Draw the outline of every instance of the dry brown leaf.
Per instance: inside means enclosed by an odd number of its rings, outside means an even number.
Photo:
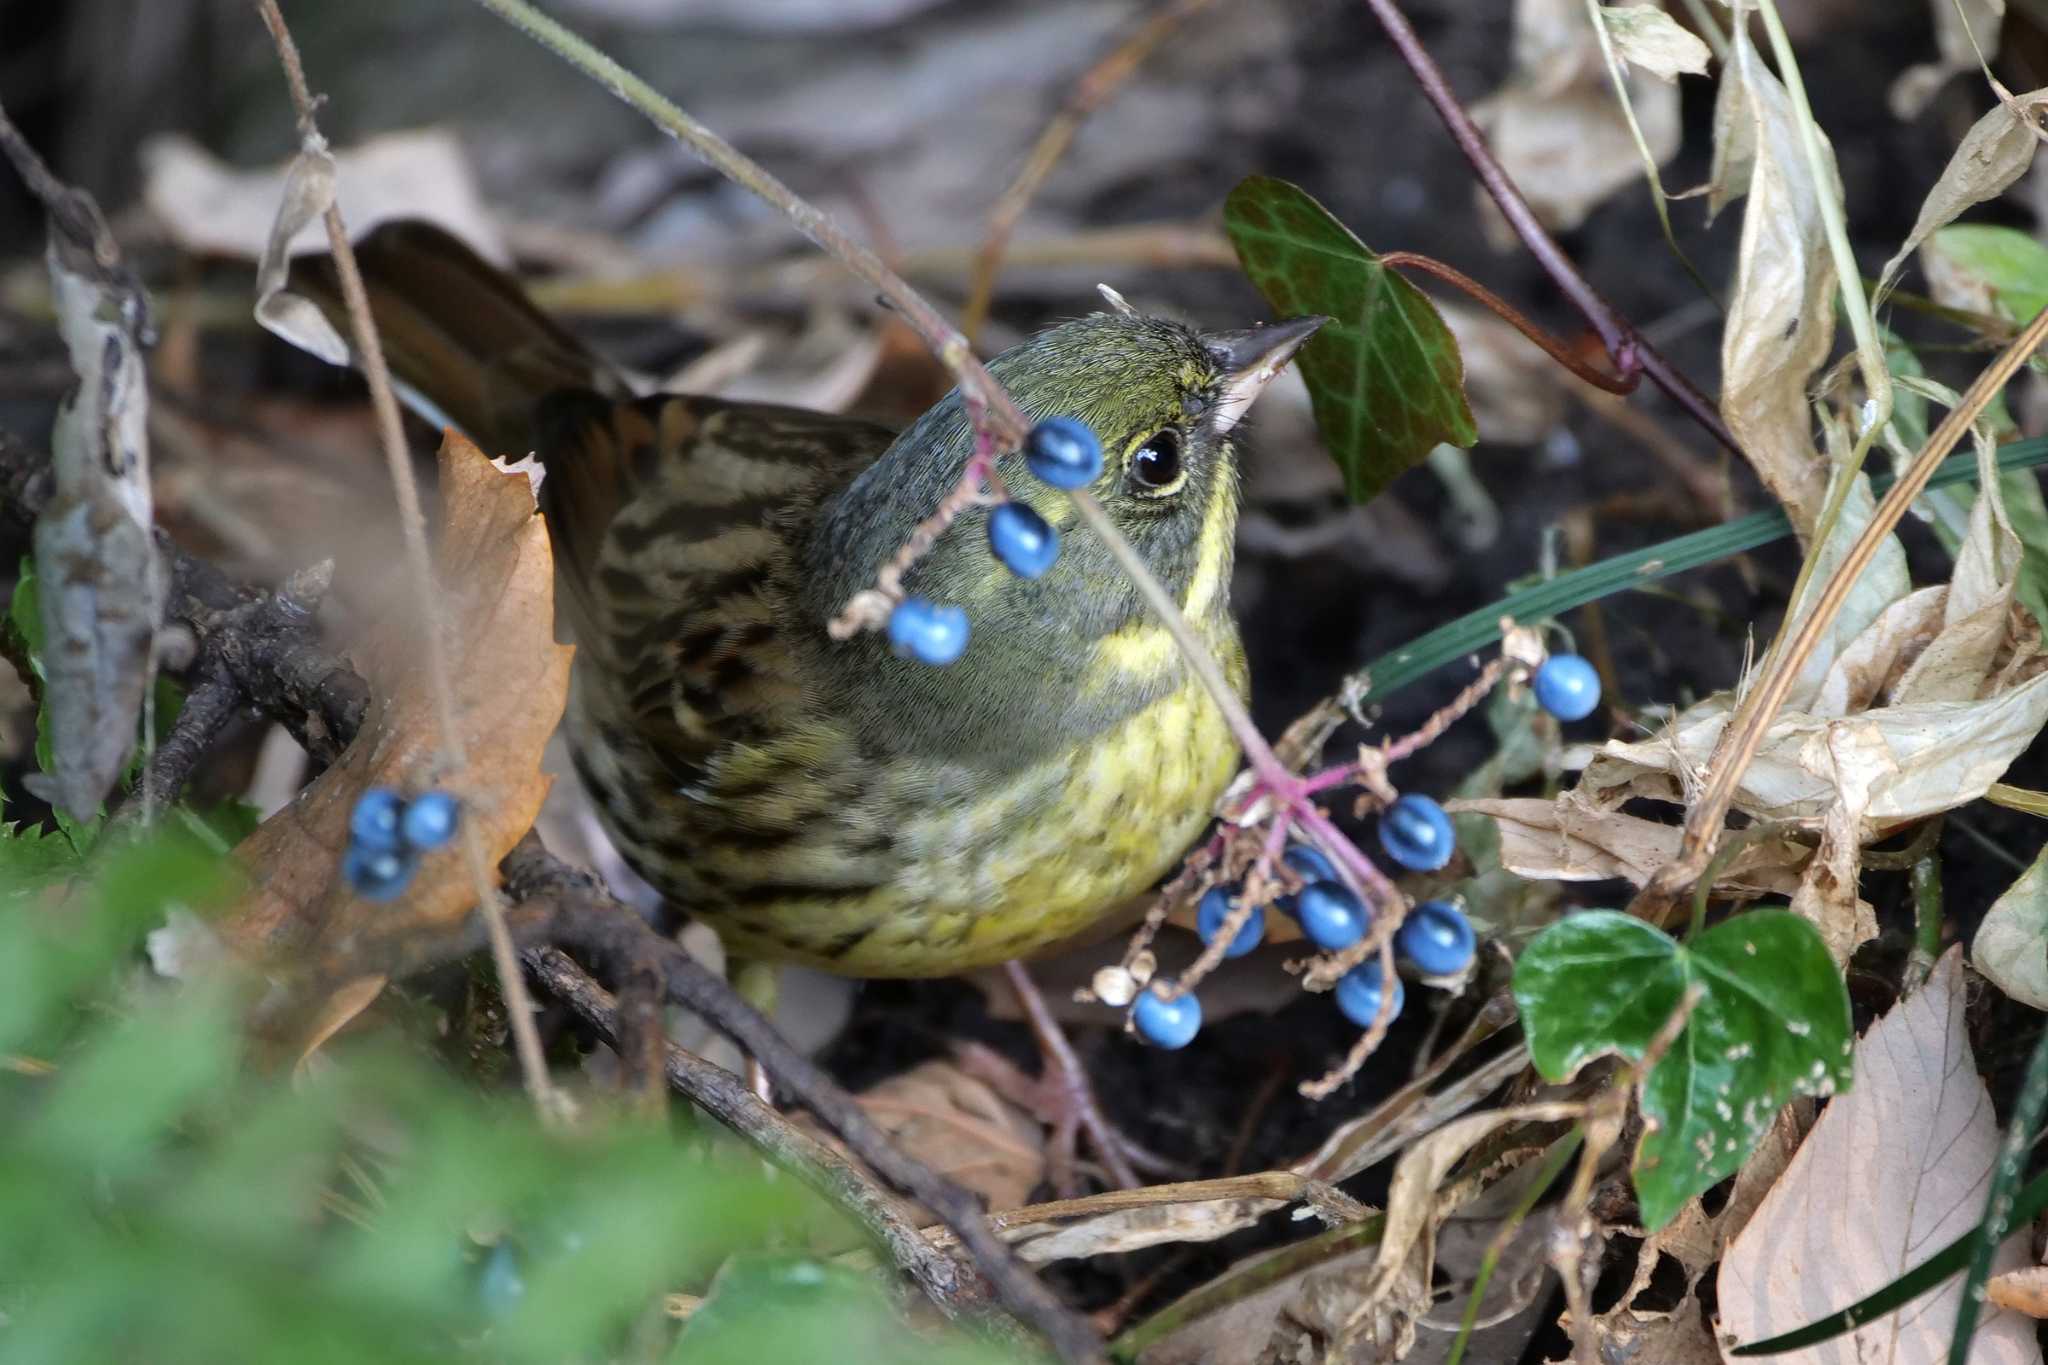
[[[1816,186],[1808,168],[1789,96],[1755,50],[1746,25],[1737,25],[1723,78],[1716,139],[1716,207],[1732,193],[1732,183],[1746,175],[1748,196],[1722,347],[1722,415],[1766,485],[1786,509],[1803,539],[1811,532],[1826,494],[1827,464],[1813,443],[1806,386],[1829,355],[1834,333],[1834,274],[1829,263],[1820,196],[1840,202],[1842,193],[1830,148],[1825,150],[1828,183]]]
[[[1542,220],[1554,228],[1568,229],[1581,223],[1596,205],[1642,178],[1641,156],[1610,83],[1597,37],[1582,0],[1518,0],[1515,6],[1512,73],[1499,91],[1471,109],[1494,152]],[[1680,141],[1679,94],[1675,83],[1639,69],[1628,76],[1629,99],[1653,159],[1661,166],[1676,153]],[[1498,212],[1483,192],[1476,192],[1491,234],[1497,235]]]
[[[288,952],[318,942],[333,944],[361,928],[446,925],[475,905],[475,890],[461,857],[451,853],[427,856],[402,901],[390,907],[355,899],[340,874],[351,809],[365,788],[383,784],[409,792],[436,785],[455,792],[492,868],[532,824],[548,787],[539,760],[566,702],[571,649],[554,643],[552,565],[547,534],[524,476],[500,474],[474,445],[450,431],[439,454],[442,521],[436,559],[440,611],[468,770],[442,772],[442,748],[416,620],[395,609],[354,660],[373,690],[371,705],[359,734],[337,762],[235,848],[254,888],[226,924],[227,938],[242,948]]]
[[[2010,1309],[2036,1319],[2048,1318],[2048,1266],[2033,1266],[2006,1272],[1993,1277],[1986,1284],[1986,1296],[1989,1302],[2000,1308]]]
[[[1459,800],[1445,805],[1450,812],[1485,815],[1494,820],[1501,839],[1501,864],[1520,877],[1549,881],[1594,881],[1623,878],[1639,886],[1677,855],[1684,830],[1592,804],[1576,791],[1567,791],[1553,801],[1532,798]],[[1810,850],[1787,838],[1747,844],[1734,860],[1720,870],[1716,886],[1725,890],[1788,895],[1799,885],[1795,870]]]
[[[1875,300],[1881,303],[1907,256],[1931,235],[1971,207],[1996,197],[2017,181],[2031,164],[2040,138],[2028,121],[2048,108],[2048,89],[2037,89],[1999,103],[1967,132],[1925,200],[1910,234],[1882,270]],[[1952,0],[1936,0],[1939,8],[1947,9]]]
[[[1924,985],[1875,1024],[1856,1046],[1854,1088],[1833,1100],[1725,1257],[1717,1280],[1724,1342],[1755,1341],[1815,1320],[1876,1290],[1978,1222],[2000,1138],[1988,1094],[1974,1067],[1964,1021],[1964,982],[1959,950],[1950,950]],[[1846,1336],[1772,1358],[1787,1365],[1912,1365],[1945,1359],[1961,1283],[1952,1279],[1946,1287]],[[1975,1365],[2032,1365],[2042,1359],[2030,1324],[2015,1314],[1987,1313],[1970,1352]],[[2001,1248],[1996,1268],[2013,1269],[2025,1260],[2023,1233]]]
[[[294,1068],[295,1073],[303,1074],[320,1048],[364,1011],[380,996],[389,978],[383,975],[370,975],[347,982],[331,992],[320,1005],[312,1021],[304,1028],[299,1053]]]
[[[1047,1175],[1044,1129],[1033,1118],[949,1060],[935,1058],[856,1095],[858,1104],[904,1153],[981,1197],[992,1212],[1022,1206]],[[804,1115],[795,1121],[843,1152],[844,1147]]]
[[[1390,1184],[1381,1239],[1370,1273],[1353,1293],[1356,1304],[1349,1322],[1353,1328],[1384,1340],[1384,1325],[1372,1319],[1382,1300],[1429,1302],[1428,1279],[1433,1261],[1433,1235],[1444,1214],[1438,1204],[1438,1191],[1450,1169],[1476,1144],[1508,1124],[1561,1122],[1581,1118],[1585,1106],[1576,1103],[1550,1102],[1508,1107],[1452,1121],[1413,1144],[1400,1158]],[[1408,1277],[1419,1265],[1421,1278],[1419,1286]]]
[[[1654,4],[1635,4],[1623,6],[1602,6],[1600,13],[1621,59],[1666,81],[1675,81],[1680,74],[1706,74],[1712,51],[1705,42]]]
[[[390,132],[333,154],[339,169],[339,197],[345,221],[358,233],[391,218],[426,218],[457,234],[492,262],[509,260],[496,218],[486,206],[460,139],[451,130],[430,128]],[[250,171],[231,167],[185,136],[169,133],[148,139],[141,148],[144,202],[177,244],[190,252],[256,259],[264,248],[290,170],[285,165]],[[294,253],[327,249],[325,230],[309,219],[295,226],[288,245]]]

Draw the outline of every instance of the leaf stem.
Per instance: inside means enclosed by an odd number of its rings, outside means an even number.
[[[1427,273],[1461,290],[1513,327],[1554,361],[1587,383],[1610,393],[1625,396],[1639,387],[1640,371],[1618,376],[1607,374],[1590,366],[1572,354],[1568,346],[1554,337],[1498,295],[1448,264],[1419,253],[1396,251],[1379,255],[1379,265],[1389,268],[1407,267]]]
[[[1709,401],[1592,287],[1544,228],[1498,161],[1394,0],[1365,0],[1480,180],[1522,243],[1600,338],[1616,368],[1624,375],[1640,370],[1718,442],[1739,455],[1741,448]]]

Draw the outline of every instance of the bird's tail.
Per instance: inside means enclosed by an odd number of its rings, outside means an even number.
[[[381,225],[354,246],[369,304],[393,378],[406,402],[431,421],[460,428],[490,455],[518,458],[535,446],[534,419],[541,401],[559,393],[582,391],[618,398],[629,392],[620,378],[534,305],[515,280],[483,259],[448,231],[421,220],[398,220]],[[345,337],[349,331],[333,261],[324,255],[294,261],[293,287],[313,299]]]

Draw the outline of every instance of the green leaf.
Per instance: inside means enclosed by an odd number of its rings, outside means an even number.
[[[1565,918],[1529,944],[1517,966],[1513,986],[1535,1065],[1547,1078],[1561,1082],[1594,1057],[1612,1053],[1639,1062],[1692,988],[1700,995],[1682,1031],[1644,1079],[1641,1104],[1652,1126],[1638,1147],[1633,1174],[1645,1227],[1654,1232],[1688,1201],[1740,1167],[1784,1103],[1798,1094],[1823,1094],[1846,1088],[1850,1077],[1851,1025],[1846,987],[1816,930],[1790,911],[1760,909],[1723,922],[1683,945],[1652,925],[1615,911],[1595,911]]]
[[[1463,363],[1455,341],[1427,297],[1393,271],[1305,191],[1285,181],[1255,175],[1241,182],[1225,200],[1225,228],[1246,273],[1279,315],[1327,314],[1331,319],[1297,356],[1324,442],[1344,474],[1348,496],[1366,503],[1442,442],[1469,448],[1478,436],[1463,389]]]
[[[2001,489],[2008,521],[2021,543],[2022,555],[2015,591],[2017,596],[2044,630],[2048,630],[2048,511],[2038,476],[2031,471],[2012,471],[2001,476]]]
[[[77,852],[64,835],[14,823],[0,823],[0,905],[13,895],[30,890],[69,875],[81,865]]]
[[[2048,249],[2026,233],[2011,228],[1978,224],[1965,224],[1944,228],[1932,235],[1925,249],[1941,258],[1947,266],[1989,290],[1998,311],[2019,324],[2030,322],[2048,303]]]

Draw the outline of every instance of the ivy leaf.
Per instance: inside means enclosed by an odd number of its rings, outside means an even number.
[[[1347,493],[1355,502],[1366,503],[1440,444],[1473,446],[1478,435],[1463,389],[1463,361],[1453,338],[1426,295],[1393,271],[1304,190],[1286,181],[1256,175],[1241,182],[1225,200],[1225,228],[1246,273],[1279,315],[1326,314],[1332,319],[1304,346],[1297,358],[1323,439],[1344,475]]]
[[[1683,1030],[1646,1076],[1640,1104],[1651,1125],[1638,1148],[1633,1171],[1644,1226],[1655,1232],[1694,1197],[1740,1167],[1784,1103],[1800,1094],[1827,1094],[1849,1085],[1852,1036],[1848,998],[1842,978],[1813,925],[1786,910],[1758,910],[1729,919],[1682,945],[1656,927],[1615,911],[1593,911],[1563,919],[1528,944],[1512,982],[1534,1063],[1549,1080],[1563,1081],[1594,1057],[1612,1053],[1639,1062],[1691,988],[1701,994]]]

